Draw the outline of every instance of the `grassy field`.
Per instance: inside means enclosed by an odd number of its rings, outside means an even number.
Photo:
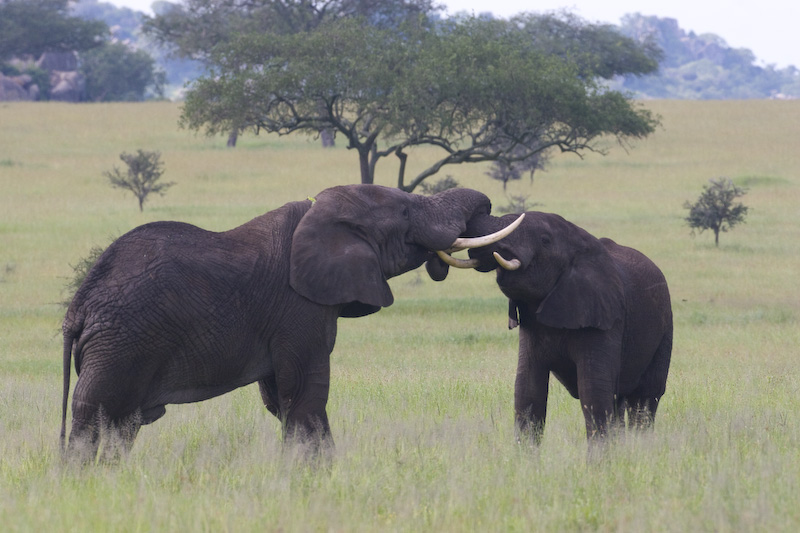
[[[135,226],[153,220],[178,219],[215,230],[229,229],[263,212],[357,178],[357,155],[341,147],[327,151],[308,139],[243,136],[237,148],[177,128],[178,104],[0,104],[0,528],[4,531],[677,531],[797,531],[800,526],[800,215],[800,101],[690,102],[646,102],[663,117],[663,128],[628,150],[609,143],[610,155],[555,156],[547,172],[509,187],[509,194],[529,195],[537,209],[559,213],[593,233],[642,250],[662,268],[671,286],[676,327],[671,373],[653,433],[621,435],[598,460],[588,462],[580,406],[557,383],[552,387],[544,442],[538,450],[519,446],[513,439],[513,393],[517,334],[506,329],[505,302],[491,275],[460,271],[435,284],[421,270],[392,280],[396,304],[371,317],[342,321],[332,361],[332,385],[328,411],[338,449],[329,468],[315,471],[281,450],[278,422],[264,410],[255,385],[203,403],[168,407],[166,417],[143,429],[127,461],[76,471],[61,465],[58,448],[62,376],[60,326],[65,284],[78,260]],[[690,238],[682,203],[696,199],[707,180],[721,175],[750,190],[742,201],[752,209],[746,224],[722,236],[717,250],[709,233]],[[103,172],[121,164],[118,154],[139,149],[161,151],[166,180],[178,183],[139,212],[134,197],[106,185]],[[481,165],[444,169],[462,184],[488,193],[496,206],[508,203],[499,183],[488,180]],[[395,169],[392,161],[379,168],[378,182],[391,186]],[[417,166],[434,154],[419,149],[408,162]]]

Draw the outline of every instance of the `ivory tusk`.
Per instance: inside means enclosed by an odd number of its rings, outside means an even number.
[[[508,226],[494,233],[480,237],[468,238],[460,238],[456,239],[447,252],[450,253],[468,248],[473,248],[482,247],[498,241],[507,236],[517,228],[524,218],[525,214],[523,213],[513,222]]]
[[[456,268],[467,269],[471,269],[476,267],[479,265],[479,261],[475,259],[461,259],[453,257],[447,253],[443,251],[435,251],[441,260],[447,264]]]
[[[498,252],[492,252],[495,259],[502,268],[506,270],[513,271],[519,269],[522,263],[517,259],[507,260],[501,256]]]

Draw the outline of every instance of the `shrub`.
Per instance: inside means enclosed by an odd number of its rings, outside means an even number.
[[[427,195],[433,195],[448,189],[460,187],[460,184],[452,176],[448,175],[432,184],[424,182],[420,184],[420,193]]]
[[[151,193],[157,193],[163,196],[165,191],[175,183],[173,182],[159,183],[163,170],[159,152],[147,152],[140,149],[136,155],[124,153],[120,154],[120,159],[128,165],[127,173],[123,173],[115,166],[113,170],[103,173],[109,179],[112,187],[130,190],[138,199],[140,211],[143,211],[143,203]]]
[[[66,299],[61,302],[64,308],[69,306],[75,294],[83,283],[88,273],[106,249],[99,246],[93,246],[90,250],[87,256],[83,257],[74,265],[70,265],[73,270],[73,277],[67,283],[64,288],[66,295]]]
[[[744,223],[748,208],[741,203],[734,204],[735,199],[744,195],[747,190],[735,186],[730,178],[723,177],[709,180],[709,185],[704,186],[703,192],[695,203],[685,202],[683,207],[689,210],[689,215],[684,219],[692,229],[692,236],[696,228],[701,233],[707,229],[713,230],[715,237],[715,245],[719,246],[719,233],[727,231],[740,223]]]

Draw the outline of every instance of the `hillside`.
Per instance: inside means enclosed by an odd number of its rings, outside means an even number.
[[[619,29],[622,34],[637,40],[654,39],[665,54],[658,75],[620,80],[617,87],[627,89],[644,98],[701,99],[736,99],[769,98],[784,99],[800,97],[800,70],[792,66],[779,70],[772,66],[759,66],[753,52],[744,48],[731,48],[722,37],[712,34],[697,34],[681,29],[678,20],[633,14],[625,16]]]

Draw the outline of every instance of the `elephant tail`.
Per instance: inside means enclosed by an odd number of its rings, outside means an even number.
[[[60,437],[60,443],[62,454],[65,452],[66,436],[66,421],[70,383],[71,369],[72,350],[75,338],[74,332],[64,331],[63,354],[63,386],[62,409],[62,421]]]

